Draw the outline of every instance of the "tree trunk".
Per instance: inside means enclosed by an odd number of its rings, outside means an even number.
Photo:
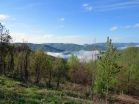
[[[4,61],[3,68],[3,74],[6,75],[6,65]]]
[[[9,70],[14,70],[14,55],[12,51],[11,55],[11,59],[10,64],[11,69]]]
[[[130,69],[128,73],[127,84],[128,84],[127,87],[127,92],[129,95],[129,90],[130,78]]]
[[[57,90],[59,87],[60,82],[58,78],[57,85]]]
[[[23,68],[21,63],[20,68],[20,79],[23,80],[24,80],[23,75]]]
[[[24,67],[25,79],[26,83],[28,80],[28,70],[27,69],[28,65],[27,58],[27,53],[25,57]]]
[[[51,88],[51,84],[52,74],[51,76],[52,73],[50,68],[49,79],[48,85],[50,89]]]
[[[36,70],[36,78],[35,83],[38,84],[39,82],[40,72],[39,71],[38,64],[35,70]]]

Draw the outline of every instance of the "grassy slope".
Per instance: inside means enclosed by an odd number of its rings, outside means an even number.
[[[92,104],[92,102],[91,101],[80,99],[72,96],[76,96],[76,94],[69,94],[66,92],[58,91],[54,90],[50,90],[42,88],[36,87],[38,86],[31,85],[27,85],[18,81],[16,81],[12,79],[2,76],[0,76],[0,104]]]

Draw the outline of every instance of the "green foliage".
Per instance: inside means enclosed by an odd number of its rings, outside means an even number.
[[[5,69],[6,71],[5,67],[6,61],[6,57],[8,53],[9,49],[9,44],[11,40],[11,36],[9,34],[9,30],[7,30],[0,22],[0,73],[5,74]]]
[[[37,44],[27,43],[29,47],[33,50],[40,49],[40,48],[44,50],[45,51],[56,52],[60,52],[64,51],[68,52],[77,51],[84,50],[88,51],[97,50],[95,49],[100,50],[106,50],[106,48],[105,43],[88,44],[82,45],[75,44],[69,43],[51,43]],[[139,45],[138,43],[113,43],[114,47],[118,48],[125,47],[129,45],[130,45],[134,46]],[[17,43],[17,45],[21,44],[22,43]]]
[[[92,60],[88,62],[80,62],[76,56],[72,55],[68,60],[64,60],[60,58],[56,58],[48,55],[41,49],[34,50],[32,51],[26,43],[16,45],[10,43],[11,37],[8,30],[0,24],[0,74],[4,76],[0,76],[0,104],[60,104],[86,104],[91,101],[83,100],[87,98],[92,100],[92,96],[96,91],[96,94],[105,95],[107,99],[110,92],[111,93],[122,92],[135,95],[139,95],[139,48],[135,47],[129,47],[126,49],[118,51],[113,45],[111,39],[107,38],[107,45],[103,48],[107,50],[100,55],[100,59],[96,60],[97,61]],[[80,50],[80,48],[86,49],[84,46],[79,45],[71,44],[67,48],[67,44],[58,44],[58,46],[55,44],[48,44],[54,47],[59,47],[60,50],[53,48],[52,51],[62,51],[61,48],[63,47],[67,50]],[[56,88],[59,90],[66,86],[64,82],[73,83],[66,88],[73,87],[71,91],[63,92],[65,90],[59,91],[44,89],[47,85],[50,89]],[[76,93],[80,90],[82,90],[81,86],[88,88],[84,90],[83,89],[82,94]],[[17,79],[25,83],[19,82],[6,77],[6,76]],[[51,47],[45,45],[45,46],[41,45],[41,47],[47,49],[51,49]],[[87,48],[92,49],[92,46],[86,45]],[[77,92],[72,92],[76,89],[76,84],[77,84]],[[101,47],[102,47],[102,44],[97,44]],[[34,85],[42,86],[40,88]],[[35,84],[31,85],[30,82]]]
[[[72,55],[69,59],[67,63],[69,70],[69,75],[68,75],[70,79],[71,82],[85,85],[91,85],[92,79],[94,80],[94,78],[92,78],[92,76],[95,77],[95,74],[94,75],[93,72],[95,73],[95,66],[93,65],[95,65],[93,61],[88,62],[86,63],[87,62],[84,63],[79,61],[79,60],[76,56]]]
[[[57,83],[57,87],[59,87],[59,84],[62,80],[63,82],[65,77],[66,79],[66,76],[67,72],[66,74],[67,70],[66,65],[63,59],[57,58],[59,59],[55,60],[54,65],[54,75],[53,75]]]
[[[39,83],[40,79],[41,81],[42,76],[41,75],[43,72],[45,68],[45,59],[46,57],[44,51],[41,49],[39,49],[35,51],[35,54],[34,52],[31,58],[31,67],[33,71],[32,71],[34,74],[35,79],[35,83]]]
[[[75,56],[73,55],[69,58],[67,63],[70,69],[73,69],[78,67],[80,63],[79,64],[79,59]]]
[[[116,50],[113,46],[111,41],[112,40],[108,38],[107,43],[107,50],[101,57],[98,61],[98,64],[96,78],[96,83],[95,81],[96,87],[95,86],[97,93],[102,94],[106,94],[104,93],[108,94],[109,93],[109,89],[111,88],[115,88],[114,87],[118,80],[117,79],[117,73],[119,73],[120,69],[120,68],[117,63],[117,61],[118,55]]]
[[[137,95],[138,94],[137,92],[139,91],[139,63],[138,65],[139,61],[139,48],[135,47],[128,47],[128,48],[121,51],[121,56],[119,60],[119,62],[123,67],[123,71],[119,74],[119,78],[120,82],[118,87],[123,91],[126,93],[133,93]],[[134,91],[135,89],[136,91],[136,92]]]
[[[71,96],[73,95],[67,95],[65,92],[52,90],[44,89],[42,89],[36,86],[32,85],[25,84],[14,80],[3,76],[0,76],[0,104],[92,104],[92,102],[91,101],[87,101],[82,99],[75,99]]]
[[[79,61],[77,57],[73,55],[68,59],[67,64],[67,65],[69,69],[68,75],[69,79],[73,82],[75,82],[75,78],[74,75],[76,70],[78,69],[79,65]]]

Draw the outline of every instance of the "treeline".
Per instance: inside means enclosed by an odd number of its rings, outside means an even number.
[[[71,56],[69,60],[64,60],[60,58],[56,58],[49,56],[41,49],[37,49],[36,51],[32,51],[28,46],[28,45],[24,43],[19,45],[16,45],[12,43],[10,43],[12,38],[9,34],[8,30],[1,24],[0,25],[0,75],[4,75],[21,80],[27,83],[30,82],[38,84],[43,84],[48,86],[49,87],[53,87],[55,84],[56,88],[59,88],[61,83],[68,82],[79,84],[86,86],[90,86],[92,90],[91,96],[94,95],[99,95],[100,97],[104,97],[103,96],[107,98],[109,94],[116,93],[124,93],[128,94],[139,95],[139,48],[135,47],[129,47],[126,49],[122,50],[118,50],[112,46],[112,40],[108,38],[106,46],[107,46],[107,51],[102,54],[100,54],[100,58],[98,60],[94,61],[92,60],[88,62],[83,62],[81,63],[77,57],[73,56]]]

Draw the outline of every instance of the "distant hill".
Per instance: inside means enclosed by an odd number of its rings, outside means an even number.
[[[105,50],[106,48],[106,43],[102,43],[90,44],[80,45],[76,44],[64,43],[48,43],[46,44],[57,49],[63,50],[66,51],[75,51],[84,50],[88,51],[97,50],[95,49],[100,50]],[[113,43],[114,47],[118,48],[119,49],[124,48],[130,46],[138,46],[139,44],[139,43]]]
[[[65,51],[70,52],[82,50],[90,51],[98,49],[96,50],[104,50],[106,49],[106,45],[107,44],[103,43],[89,44],[81,45],[69,43],[51,43],[39,44],[27,43],[29,47],[33,50],[40,48],[44,50],[44,51],[51,52],[61,52]],[[130,46],[139,46],[139,43],[113,43],[114,47],[119,48],[117,49],[122,49],[127,47]],[[20,44],[22,43],[18,43],[16,44]]]
[[[51,45],[43,44],[34,44],[30,43],[31,44],[28,44],[30,48],[31,46],[31,49],[35,50],[39,48],[43,49],[44,51],[55,52],[60,52],[65,51],[54,47],[49,46]]]
[[[50,46],[46,44],[39,44],[27,43],[29,47],[33,50],[39,49],[43,49],[44,51],[51,52],[61,52],[65,50],[61,50]],[[23,44],[21,43],[15,43],[19,45],[19,44]]]
[[[82,45],[74,44],[70,43],[72,44],[68,43],[48,43],[46,44],[57,49],[63,50],[66,51],[78,51],[84,48],[84,46]]]

